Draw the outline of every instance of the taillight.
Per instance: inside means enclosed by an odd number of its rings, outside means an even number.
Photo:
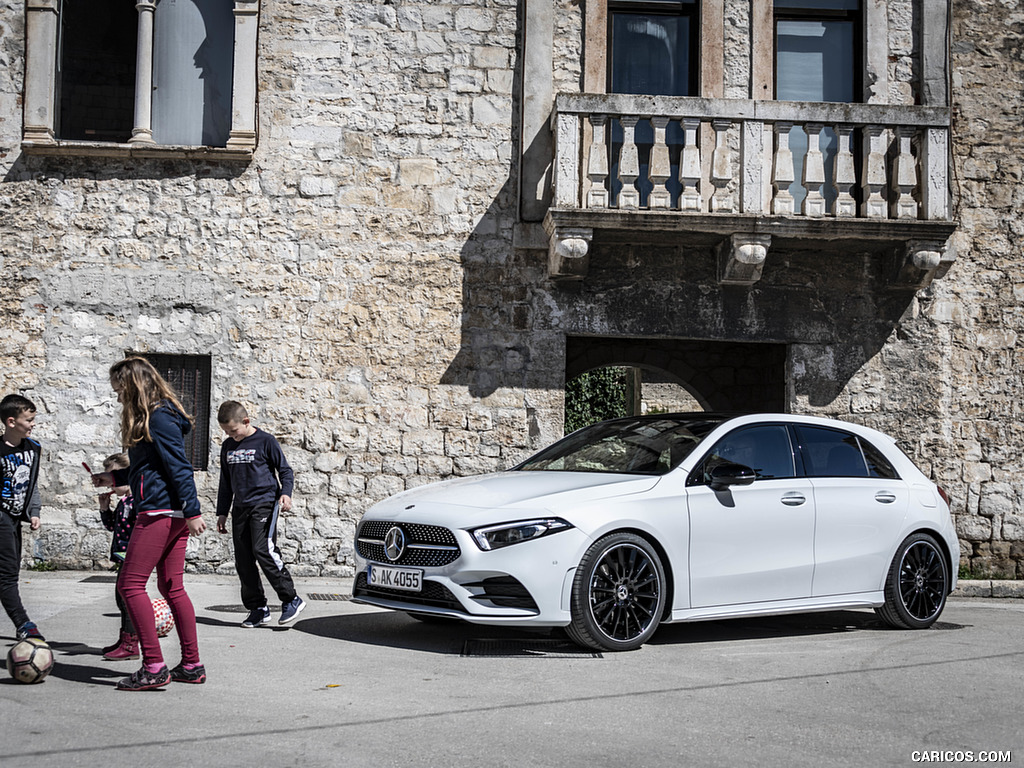
[[[949,495],[945,492],[943,488],[939,486],[936,486],[939,494],[944,501],[948,507],[951,507],[951,503]]]

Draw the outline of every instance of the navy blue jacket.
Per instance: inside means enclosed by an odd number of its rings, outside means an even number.
[[[140,515],[159,510],[182,510],[186,519],[201,515],[192,468],[184,448],[184,437],[191,429],[191,423],[176,409],[165,400],[150,415],[150,431],[153,442],[141,441],[128,450],[130,465],[127,469],[114,470],[115,485],[128,484],[131,488],[136,513]]]

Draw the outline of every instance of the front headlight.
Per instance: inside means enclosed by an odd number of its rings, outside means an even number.
[[[573,528],[571,524],[559,518],[545,518],[507,523],[498,525],[493,525],[470,530],[475,541],[482,550],[488,551],[531,540],[556,532]]]

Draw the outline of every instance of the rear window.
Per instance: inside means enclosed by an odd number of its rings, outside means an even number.
[[[806,473],[808,477],[868,477],[894,479],[898,476],[893,466],[875,446],[853,434],[836,429],[802,426],[797,426],[796,430]]]

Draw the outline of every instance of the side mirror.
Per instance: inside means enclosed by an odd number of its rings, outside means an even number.
[[[710,487],[716,491],[722,490],[734,485],[751,485],[757,477],[755,471],[749,467],[733,463],[721,463],[712,468],[710,472]]]

